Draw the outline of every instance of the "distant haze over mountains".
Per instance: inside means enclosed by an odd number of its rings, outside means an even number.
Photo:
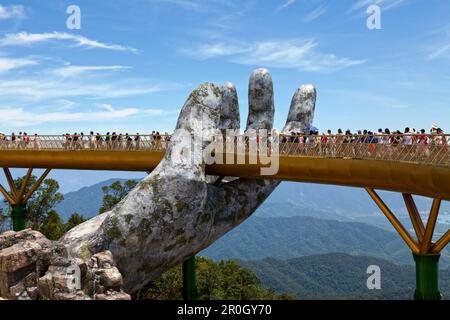
[[[294,294],[303,299],[378,299],[401,300],[411,300],[413,296],[415,287],[415,272],[413,266],[400,266],[379,258],[361,256],[357,257],[340,253],[317,255],[286,260],[281,260],[272,258],[256,261],[241,261],[240,264],[252,270],[261,281],[263,286],[273,288],[278,292]],[[368,290],[367,285],[367,268],[372,265],[379,266],[381,271],[381,290]],[[450,270],[442,270],[440,274],[440,290],[444,299],[450,299]]]
[[[319,219],[312,217],[292,216],[294,217],[271,217],[267,218],[253,217],[240,226],[231,231],[200,254],[216,259],[226,259],[257,260],[269,257],[280,259],[289,259],[304,256],[339,252],[357,256],[372,256],[385,259],[397,264],[410,265],[414,263],[411,251],[398,235],[380,228],[363,223]],[[448,249],[442,253],[440,267],[445,268],[450,267],[450,253]]]
[[[199,254],[218,260],[225,259],[237,259],[239,263],[255,272],[264,286],[273,288],[280,293],[285,292],[296,294],[303,299],[411,299],[414,288],[414,272],[412,254],[403,241],[393,230],[386,219],[363,190],[343,187],[284,182],[255,213],[251,218],[230,232]],[[89,218],[97,215],[102,202],[103,194],[100,188],[125,179],[112,178],[64,195],[65,200],[57,206],[57,210],[65,221],[75,211]],[[379,192],[407,228],[412,229],[401,195],[387,192]],[[382,291],[368,291],[364,284],[367,278],[366,269],[371,264],[379,265],[382,269]],[[442,254],[441,261],[441,290],[448,298],[450,294],[450,250],[446,249]],[[449,228],[449,204],[444,201],[437,231],[442,233]],[[426,213],[432,203],[429,199],[416,197],[418,209]],[[126,178],[140,179],[140,175],[131,173]],[[56,178],[63,184],[65,180]]]
[[[223,237],[201,254],[217,259],[225,259],[230,258],[246,260],[270,257],[285,259],[323,253],[340,252],[356,255],[368,255],[386,259],[401,264],[413,264],[413,259],[407,247],[363,190],[341,187],[295,183],[283,183],[249,220]],[[97,215],[102,202],[103,194],[100,188],[121,179],[111,179],[64,195],[65,200],[56,207],[65,221],[74,211],[89,217]],[[397,212],[403,212],[400,219],[410,228],[408,217],[402,208],[403,204],[401,196],[392,193],[382,192],[383,198]],[[447,249],[442,255],[441,267],[450,266],[450,253]],[[428,205],[429,199],[417,198],[419,209]],[[441,224],[440,229],[447,230],[449,225]],[[444,204],[443,211],[448,210],[448,204]]]
[[[309,216],[325,219],[344,221],[362,222],[380,227],[390,231],[395,231],[385,217],[363,189],[325,185],[284,182],[277,189],[261,207],[255,212],[256,216],[264,217]],[[91,217],[96,215],[101,204],[103,195],[101,187],[112,183],[117,180],[126,181],[118,178],[107,180],[81,189],[77,191],[65,194],[65,200],[56,208],[65,220],[72,212],[77,212],[87,217]],[[380,192],[383,199],[398,216],[405,226],[412,231],[412,227],[401,195],[389,192]],[[450,203],[443,201],[437,232],[442,233],[450,228]],[[425,221],[431,206],[431,200],[421,197],[415,197],[419,209]],[[127,173],[127,178],[141,179],[138,173]],[[63,185],[64,181],[59,184]]]

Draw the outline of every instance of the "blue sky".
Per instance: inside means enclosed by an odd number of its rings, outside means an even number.
[[[433,122],[447,129],[450,125],[449,99],[450,77],[450,3],[446,0],[291,0],[267,1],[247,0],[144,0],[84,1],[42,0],[38,1],[0,1],[0,132],[21,131],[57,134],[68,131],[115,131],[149,133],[153,130],[168,131],[173,129],[179,111],[190,91],[202,82],[234,82],[238,88],[243,123],[247,113],[247,85],[249,73],[257,67],[269,67],[274,80],[276,107],[276,127],[282,128],[294,90],[301,84],[312,83],[317,86],[318,96],[315,124],[322,130],[342,128],[347,129],[388,127],[402,129],[406,126],[429,128]],[[369,30],[366,26],[366,9],[371,3],[381,6],[382,30]],[[66,29],[67,7],[73,3],[81,8],[81,30]]]
[[[174,128],[179,110],[192,89],[202,82],[234,82],[238,88],[243,124],[247,113],[247,84],[250,73],[257,67],[269,67],[274,80],[276,107],[276,127],[283,127],[293,93],[300,84],[311,83],[317,86],[318,96],[315,124],[321,129],[390,127],[402,129],[406,126],[429,128],[433,122],[450,131],[449,93],[450,83],[450,3],[446,0],[281,0],[277,1],[201,0],[126,0],[66,1],[58,0],[20,1],[0,1],[0,133],[25,130],[29,133],[58,134],[68,131],[115,131],[149,133],[153,130],[169,131]],[[59,180],[65,192],[112,177],[138,177],[137,173],[59,171],[51,174]],[[382,30],[368,30],[366,9],[371,3],[381,6]],[[73,4],[80,6],[82,15],[81,30],[66,29],[67,7]]]

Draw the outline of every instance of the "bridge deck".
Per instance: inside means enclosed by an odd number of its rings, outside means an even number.
[[[368,143],[340,144],[313,144],[289,142],[279,144],[279,169],[277,174],[272,176],[261,176],[261,164],[237,164],[209,165],[206,169],[208,174],[249,178],[261,178],[371,188],[421,195],[450,201],[450,153],[448,145],[389,145]],[[60,137],[50,140],[31,141],[27,144],[9,142],[0,144],[0,167],[25,168],[93,170],[142,171],[151,171],[159,164],[165,153],[165,145],[164,138],[157,142],[143,141],[107,145],[104,141],[101,146],[89,142],[69,143]]]

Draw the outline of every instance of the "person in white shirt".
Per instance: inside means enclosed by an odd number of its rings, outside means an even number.
[[[94,150],[96,147],[96,136],[95,136],[93,131],[91,131],[88,139],[89,141],[89,148],[90,150]]]
[[[413,141],[412,133],[411,132],[409,127],[407,127],[406,129],[405,127],[405,132],[403,136],[403,144],[408,145],[412,145]]]
[[[35,149],[39,150],[41,148],[40,144],[40,140],[38,135],[36,134],[34,134],[33,145],[34,149]]]

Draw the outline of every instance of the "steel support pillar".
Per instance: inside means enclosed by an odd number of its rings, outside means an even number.
[[[183,275],[183,298],[186,300],[195,300],[197,297],[196,273],[196,266],[195,255],[187,260],[183,263],[182,271]]]
[[[15,205],[11,205],[11,217],[14,231],[21,231],[25,229],[26,227],[26,206],[23,204],[13,204]]]
[[[370,188],[365,188],[374,201],[385,215],[399,234],[410,248],[412,252],[416,266],[416,289],[414,295],[414,300],[442,300],[439,290],[439,263],[440,253],[450,241],[450,230],[445,233],[437,242],[433,243],[433,237],[441,203],[441,199],[434,199],[429,215],[428,220],[425,226],[411,194],[402,194],[410,216],[413,227],[416,234],[416,239],[413,238],[375,191]]]
[[[26,204],[45,179],[51,170],[52,169],[47,169],[33,185],[29,185],[33,170],[31,167],[27,172],[23,179],[20,186],[15,186],[16,183],[13,178],[9,168],[3,168],[4,173],[10,188],[10,193],[0,184],[0,194],[2,194],[11,206],[11,218],[14,231],[20,231],[26,229]]]
[[[441,300],[442,298],[439,289],[439,260],[440,256],[439,254],[419,255],[413,254],[416,265],[416,288],[414,296],[414,300]]]

